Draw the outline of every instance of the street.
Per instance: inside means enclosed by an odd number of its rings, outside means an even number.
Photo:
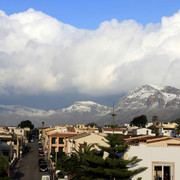
[[[28,146],[29,152],[25,153],[22,158],[20,162],[20,167],[19,167],[17,172],[14,178],[11,179],[20,180],[41,180],[41,176],[49,173],[47,172],[40,172],[39,170],[38,161],[40,157],[39,156],[39,152],[37,146],[37,140],[35,140],[35,141],[28,144]]]

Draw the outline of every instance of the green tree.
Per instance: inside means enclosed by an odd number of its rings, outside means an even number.
[[[82,168],[85,166],[89,166],[89,164],[87,160],[87,157],[92,156],[90,157],[94,157],[99,154],[96,149],[92,149],[92,147],[95,145],[84,143],[82,148],[82,145],[79,145],[78,150],[74,149],[74,151],[71,155],[70,157],[66,156],[61,158],[61,163],[57,163],[57,168],[61,169],[61,174],[64,174],[65,171],[67,174],[71,174],[73,177],[72,179],[78,180],[85,179],[91,179],[91,174],[85,169]]]
[[[6,156],[0,156],[0,176],[3,180],[4,177],[4,180],[7,175],[7,171],[9,166],[8,157]]]
[[[104,179],[112,180],[116,179],[117,180],[121,179],[122,180],[129,180],[135,175],[145,170],[147,168],[143,167],[142,167],[134,169],[130,169],[128,168],[136,164],[141,161],[141,160],[136,157],[127,160],[123,159],[122,155],[127,151],[129,147],[122,139],[120,135],[116,134],[108,134],[106,138],[108,146],[107,147],[103,146],[97,145],[99,148],[99,150],[92,149],[93,145],[88,145],[85,143],[83,148],[79,145],[79,149],[74,152],[71,157],[65,161],[67,163],[62,163],[66,166],[64,169],[65,171],[69,171],[69,173],[73,175],[72,179],[89,180],[94,180],[99,179],[106,180]],[[103,153],[106,153],[105,152],[109,155],[105,158],[103,158]]]
[[[180,124],[177,124],[175,128],[175,131],[178,136],[180,133]]]
[[[171,121],[171,123],[176,123],[180,125],[180,118],[176,118],[178,119]]]
[[[109,146],[98,146],[101,150],[102,152],[106,152],[109,156],[104,159],[99,156],[95,159],[96,158],[90,159],[89,157],[89,161],[94,163],[94,167],[90,167],[90,171],[95,174],[99,177],[103,177],[103,179],[114,179],[119,180],[117,179],[125,180],[129,180],[135,175],[145,170],[146,169],[145,167],[141,167],[136,169],[130,169],[128,168],[136,164],[142,160],[140,159],[139,159],[135,156],[130,159],[127,160],[123,158],[124,153],[128,150],[129,147],[126,142],[122,139],[121,135],[117,134],[108,134],[106,137],[107,143]]]
[[[158,121],[158,116],[155,115],[152,117],[153,125],[156,126]]]
[[[159,136],[159,128],[157,126],[153,125],[148,128],[152,130],[152,133],[155,133],[157,137],[158,134]]]
[[[34,126],[30,120],[24,120],[26,121],[21,121],[21,123],[17,126],[21,128],[28,127],[31,129],[35,128],[34,127]]]
[[[147,117],[144,115],[139,116],[134,118],[133,119],[130,123],[131,126],[146,127],[145,126],[147,122]]]

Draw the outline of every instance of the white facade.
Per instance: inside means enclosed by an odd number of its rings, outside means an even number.
[[[167,136],[175,137],[176,136],[175,129],[173,128],[166,128],[160,127],[160,135]]]
[[[104,127],[103,129],[102,127],[102,133],[109,134],[123,134],[123,132],[122,128],[108,128]]]
[[[144,126],[147,128],[153,125],[153,123],[151,122],[148,123]]]
[[[15,128],[14,131],[14,133],[21,136],[25,136],[25,129],[23,128]]]
[[[163,179],[166,173],[169,173],[169,179],[166,180],[180,180],[180,173],[179,169],[180,165],[180,155],[179,157],[180,150],[180,146],[147,146],[147,144],[139,144],[139,146],[131,146],[126,155],[128,158],[131,157],[136,156],[140,159],[142,159],[142,161],[134,168],[141,167],[147,167],[148,169],[132,178],[132,180],[136,180],[138,176],[139,177],[142,177],[142,180],[156,180],[155,176],[159,176],[159,179],[157,177],[157,180],[158,180]]]
[[[67,138],[68,145],[67,150],[68,154],[71,153],[72,153],[74,147],[76,149],[78,148],[80,144],[84,144],[86,142],[88,144],[93,144],[97,143],[103,146],[107,146],[106,140],[103,136],[93,133],[90,134],[86,136],[75,139],[73,137],[71,138]]]
[[[60,132],[68,132],[66,127],[61,127],[63,128],[56,129],[51,131],[53,133],[58,132],[62,133]]]
[[[132,130],[133,134],[136,135],[148,135],[155,136],[155,134],[154,132],[153,134],[151,129],[143,128],[138,128],[140,129],[136,129]]]

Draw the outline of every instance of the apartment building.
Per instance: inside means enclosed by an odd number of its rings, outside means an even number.
[[[45,144],[45,150],[47,149],[50,156],[51,152],[62,152],[69,153],[67,152],[65,147],[69,146],[68,145],[66,139],[67,138],[75,135],[78,133],[72,132],[50,132],[47,134],[47,138],[46,143],[48,144]]]
[[[98,128],[94,126],[94,127],[87,126],[83,124],[77,124],[75,127],[75,131],[78,133],[85,133],[83,132],[92,133],[98,133],[99,131],[99,129]]]
[[[109,134],[109,133],[111,134],[115,133],[113,134],[123,134],[124,130],[123,132],[123,129],[118,127],[114,128],[107,127],[103,127],[102,129],[102,133]]]
[[[124,154],[124,159],[131,157],[136,156],[140,159],[142,159],[142,161],[135,167],[147,167],[148,169],[132,178],[132,180],[134,180],[140,177],[144,180],[165,180],[163,179],[172,180],[176,180],[180,179],[180,173],[179,169],[180,165],[180,159],[179,155],[180,149],[180,140],[176,138],[163,136],[155,136],[155,137],[146,135],[148,136],[142,136],[130,137],[124,138],[126,141],[130,146],[129,150]]]

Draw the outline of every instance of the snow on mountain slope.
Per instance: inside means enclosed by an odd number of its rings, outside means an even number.
[[[150,121],[152,117],[152,116],[157,115],[160,121],[170,121],[175,120],[175,119],[180,117],[180,90],[176,88],[169,86],[161,87],[154,85],[144,85],[140,87],[139,87],[132,91],[130,91],[127,95],[120,99],[118,103],[115,107],[115,111],[117,114],[116,118],[117,120],[116,121],[120,123],[126,123],[131,122],[133,118],[143,114],[147,116]],[[102,119],[103,123],[107,121],[108,123],[108,116],[106,121]]]
[[[127,108],[132,109],[147,108],[151,106],[161,108],[165,108],[169,106],[170,104],[173,105],[174,108],[179,108],[180,98],[180,90],[177,89],[173,87],[168,86],[164,87],[161,87],[153,85],[144,85],[143,86],[136,88],[134,91],[130,91],[126,96],[121,99],[120,100],[117,106],[118,106],[118,109]]]
[[[91,113],[89,112],[96,113],[105,114],[109,112],[112,109],[106,106],[101,105],[91,101],[78,101],[71,105],[70,107],[57,110],[58,111],[52,110],[46,111],[44,110],[31,108],[19,105],[0,105],[0,112],[17,113],[15,114],[24,115],[41,116],[49,116],[53,115],[57,113],[68,113],[77,112],[81,113],[82,112],[86,112]]]
[[[180,117],[180,89],[175,88],[170,86],[161,87],[154,85],[144,85],[139,87],[132,91],[131,91],[125,96],[121,98],[118,103],[115,107],[115,112],[117,115],[115,118],[115,123],[121,124],[130,122],[134,117],[144,114],[148,117],[150,121],[153,115],[157,115],[160,121],[170,121]],[[50,125],[57,124],[73,124],[82,123],[95,122],[100,125],[112,123],[111,122],[112,117],[108,114],[112,111],[112,108],[98,104],[94,102],[90,101],[76,101],[74,104],[67,108],[62,109],[45,111],[45,110],[31,108],[23,106],[18,105],[12,106],[0,105],[0,124],[2,125],[6,123],[6,125],[10,122],[16,124],[15,121],[18,122],[23,119],[28,119],[32,120],[34,124],[39,124],[43,121]]]
[[[24,106],[18,105],[0,105],[0,112],[3,113],[12,113],[10,114],[14,113],[18,115],[34,116],[47,116],[51,115],[55,113],[56,112],[52,110],[48,111],[43,110],[39,109],[32,108]]]
[[[63,108],[62,111],[63,112],[91,112],[105,114],[111,111],[111,108],[110,108],[106,106],[101,105],[91,101],[76,101],[73,105],[67,108]]]
[[[17,105],[0,105],[0,125],[7,124],[5,125],[11,124],[15,125],[19,124],[19,121],[23,119],[27,119],[31,120],[34,124],[39,126],[41,123],[43,121],[50,125],[57,124],[72,124],[81,123],[96,122],[97,119],[105,115],[111,111],[111,108],[96,103],[91,101],[77,101],[71,106],[67,108],[59,109],[57,111],[53,110],[46,111],[44,110],[31,108],[23,106]]]

